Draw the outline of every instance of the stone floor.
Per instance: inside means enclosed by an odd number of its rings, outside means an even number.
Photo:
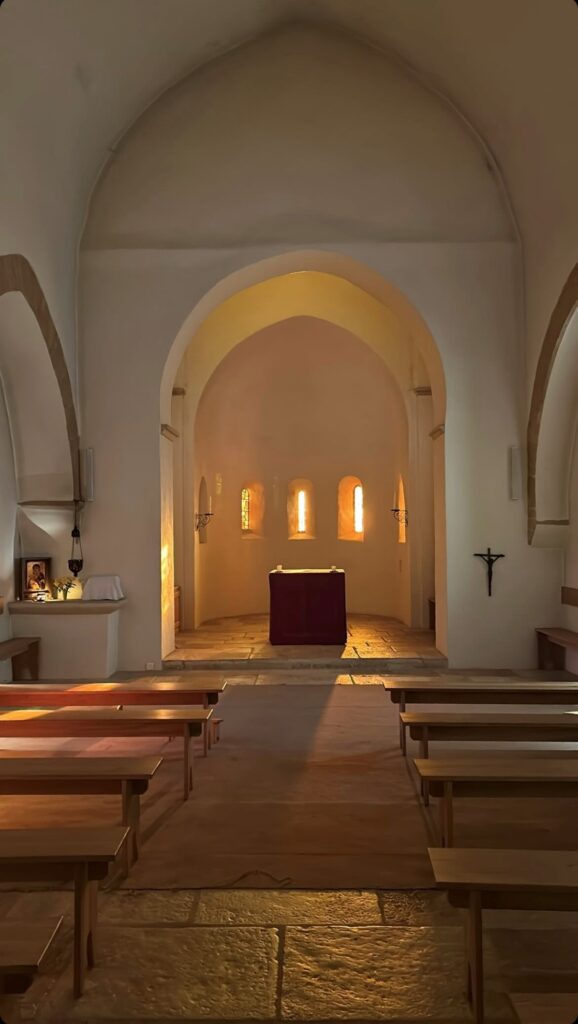
[[[71,997],[71,893],[1,894],[0,911],[6,919],[22,920],[63,914],[66,920],[42,972],[25,996],[0,1000],[0,1014],[8,1024],[118,1024],[122,1022],[265,1021],[382,1021],[399,1024],[428,1021],[432,1024],[465,1024],[471,1020],[463,989],[465,972],[463,919],[438,892],[345,891],[331,892],[213,891],[134,892],[101,893],[98,962],[88,979],[84,995],[76,1002]],[[485,916],[485,961],[487,1020],[506,1023],[516,1020],[506,993],[518,991],[578,991],[578,914],[487,912]]]
[[[364,664],[388,661],[392,669],[409,662],[416,667],[436,668],[447,663],[435,646],[435,634],[428,630],[411,629],[395,619],[381,616],[354,614],[348,614],[348,637],[346,646],[303,645],[299,646],[271,645],[268,638],[269,628],[269,615],[256,614],[211,620],[196,630],[179,633],[176,638],[176,649],[163,660],[167,666],[207,665],[212,662],[224,664],[261,662],[264,668],[268,663],[323,664],[329,667],[338,667],[340,663],[349,668]]]

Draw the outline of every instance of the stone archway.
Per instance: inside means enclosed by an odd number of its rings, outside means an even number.
[[[444,457],[445,377],[437,345],[420,315],[399,290],[367,267],[339,253],[310,251],[292,252],[261,261],[231,275],[214,286],[194,308],[175,339],[166,362],[161,385],[161,419],[170,422],[170,398],[180,360],[191,343],[199,346],[202,359],[195,377],[193,399],[196,404],[206,382],[224,357],[242,339],[267,325],[300,315],[313,316],[346,328],[380,354],[380,347],[390,345],[390,357],[409,413],[418,428],[419,416],[412,406],[424,398],[431,404],[432,428],[421,444],[432,445],[436,549],[435,578],[438,648],[447,650],[447,625]],[[427,387],[413,387],[407,356],[412,349],[423,366]],[[412,590],[425,604],[420,570],[416,563],[412,568]],[[196,565],[192,538],[184,559],[186,565]],[[416,480],[409,480],[409,499],[419,504]],[[259,301],[250,306],[243,299],[257,293]],[[212,342],[208,326],[213,320],[218,327]],[[413,441],[414,452],[420,445],[416,434]],[[163,608],[169,605],[168,595],[162,601]],[[166,488],[161,481],[161,489],[166,498]],[[163,550],[169,541],[162,537]],[[419,542],[414,549],[418,560]]]
[[[528,510],[528,540],[530,544],[534,539],[537,526],[542,525],[552,527],[568,525],[566,518],[540,518],[538,506],[537,478],[538,472],[538,456],[543,416],[547,401],[550,382],[556,359],[570,321],[578,305],[578,262],[572,270],[562,290],[551,316],[542,345],[535,374],[527,432],[527,488]]]
[[[67,437],[70,456],[73,491],[72,499],[80,500],[79,431],[70,378],[60,339],[38,279],[28,260],[20,254],[7,254],[0,257],[0,296],[13,292],[20,293],[32,311],[44,340],[60,393],[66,425]]]

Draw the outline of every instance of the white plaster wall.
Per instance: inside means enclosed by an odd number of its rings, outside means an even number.
[[[550,619],[559,607],[560,563],[558,553],[527,547],[524,503],[508,501],[507,446],[523,444],[525,425],[516,400],[520,386],[519,361],[517,249],[509,244],[360,244],[341,247],[344,254],[367,265],[398,287],[421,313],[439,345],[447,380],[446,471],[447,484],[448,644],[450,659],[455,666],[529,667],[535,663],[533,626]],[[85,253],[82,260],[86,443],[95,446],[98,470],[97,516],[86,516],[86,555],[100,571],[120,572],[131,600],[123,615],[120,666],[141,668],[146,660],[158,660],[160,652],[158,541],[160,526],[159,497],[159,381],[172,342],[192,307],[216,283],[235,270],[280,251],[272,247],[249,250],[112,252]],[[507,559],[496,568],[495,596],[487,599],[482,565],[472,555],[489,544],[506,553]]]
[[[198,410],[195,427],[197,480],[206,477],[215,515],[206,533],[208,542],[196,545],[195,556],[203,562],[196,612],[199,621],[229,615],[269,611],[268,572],[279,563],[287,567],[328,567],[335,564],[346,569],[348,611],[407,617],[408,545],[397,544],[397,525],[389,511],[399,472],[407,479],[407,422],[403,399],[383,362],[363,343],[339,327],[311,318],[297,317],[262,330],[236,347],[222,362],[205,389]],[[337,486],[343,476],[359,476],[364,489],[365,527],[364,542],[337,540]],[[315,538],[305,540],[288,540],[287,491],[291,479],[309,478],[314,488]],[[240,527],[240,491],[250,482],[262,484],[266,496],[263,536],[244,536]],[[185,474],[195,468],[185,464]],[[192,525],[192,514],[184,519]]]

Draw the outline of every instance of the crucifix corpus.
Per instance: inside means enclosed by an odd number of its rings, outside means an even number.
[[[492,597],[492,589],[493,567],[495,562],[499,559],[505,557],[505,554],[491,553],[491,547],[488,547],[485,553],[474,553],[474,557],[480,558],[486,563],[487,571],[488,595]]]

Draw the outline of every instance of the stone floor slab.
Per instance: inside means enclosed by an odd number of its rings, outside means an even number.
[[[329,892],[307,892],[259,890],[227,891],[202,891],[194,923],[237,925],[245,925],[346,924],[381,924],[381,917],[377,893],[351,891]]]
[[[331,928],[288,928],[286,939],[282,1007],[282,1018],[292,1020],[465,1021],[470,1017],[463,989],[465,967],[463,934],[461,928]],[[488,993],[488,1019],[511,1019],[510,1010],[504,997]]]
[[[276,1000],[278,936],[273,928],[151,928],[131,929],[106,927],[101,930],[99,964],[91,971],[84,995],[69,1009],[66,1020],[81,1022],[119,1021],[264,1020],[274,1017]]]
[[[199,899],[198,894],[191,890],[165,891],[129,890],[102,894],[99,906],[99,919],[102,923],[130,925],[154,924],[158,925],[191,922]]]

